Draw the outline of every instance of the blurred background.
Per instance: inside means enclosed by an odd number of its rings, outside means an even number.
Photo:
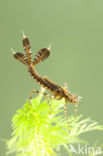
[[[28,36],[31,42],[32,50],[32,59],[38,50],[45,47],[48,47],[51,42],[51,54],[49,58],[43,63],[39,64],[36,68],[42,76],[46,75],[53,81],[58,84],[62,86],[67,82],[68,88],[71,92],[81,96],[82,98],[78,107],[78,114],[84,114],[84,117],[90,117],[95,120],[101,124],[103,124],[103,100],[102,102],[103,92],[103,0],[96,1],[98,0],[60,0],[21,0],[16,1],[12,0],[4,0],[0,2],[0,60],[0,138],[9,139],[11,136],[12,129],[11,128],[11,121],[12,117],[18,109],[22,107],[25,102],[29,97],[30,91],[33,89],[40,89],[40,86],[36,84],[28,72],[26,66],[25,66],[14,59],[11,52],[10,47],[19,52],[23,52],[22,41],[22,36],[21,29],[25,32],[26,36]],[[103,136],[103,132],[97,131],[95,132],[89,133],[82,136],[85,139],[91,144],[93,144],[98,141],[99,144],[102,144]],[[0,141],[0,156],[5,156],[5,152],[6,150],[4,142]],[[70,104],[68,106],[69,115],[74,113],[74,106]]]

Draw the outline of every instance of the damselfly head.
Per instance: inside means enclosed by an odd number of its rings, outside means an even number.
[[[79,100],[79,97],[78,96],[73,94],[74,95],[71,95],[70,103],[71,102],[73,104],[77,104]]]
[[[71,92],[67,92],[69,91],[63,88],[64,96],[67,102],[69,102],[73,104],[77,104],[79,100],[79,96],[78,96],[74,94],[69,93]]]

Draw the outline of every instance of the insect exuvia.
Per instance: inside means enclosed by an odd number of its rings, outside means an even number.
[[[31,48],[29,39],[25,36],[23,36],[23,44],[24,50],[26,53],[26,55],[23,54],[19,52],[14,52],[14,58],[18,60],[24,64],[28,67],[28,70],[31,75],[36,82],[40,85],[46,89],[50,92],[52,93],[53,97],[54,98],[58,100],[62,99],[63,98],[65,99],[64,112],[66,118],[68,121],[67,110],[67,104],[70,103],[74,104],[76,106],[75,109],[75,114],[77,110],[76,108],[79,100],[79,96],[78,96],[74,94],[72,94],[68,91],[66,86],[62,87],[56,84],[50,80],[46,77],[41,77],[34,68],[35,66],[36,65],[42,61],[44,61],[50,54],[50,48],[44,48],[39,50],[36,55],[33,61],[31,59]],[[39,93],[39,91],[32,91],[30,96],[32,99],[32,93]],[[45,93],[43,94],[47,95],[49,94]]]

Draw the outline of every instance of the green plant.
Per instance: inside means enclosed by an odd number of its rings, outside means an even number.
[[[52,99],[51,98],[50,103],[52,107],[51,114],[50,116],[50,107],[47,101],[48,100],[42,100],[43,96],[42,94],[39,94],[36,98],[31,100],[31,104],[27,100],[22,109],[19,109],[13,117],[12,122],[13,133],[12,134],[12,138],[7,142],[8,154],[12,153],[17,156],[54,156],[58,155],[58,151],[60,150],[61,145],[69,151],[68,144],[73,144],[82,142],[85,143],[85,141],[80,139],[79,135],[86,132],[94,130],[103,130],[103,126],[98,124],[97,122],[91,120],[90,118],[82,119],[82,115],[77,116],[76,119],[74,116],[70,116],[69,119],[70,124],[71,128],[71,132],[69,133],[67,121],[66,120],[63,113],[64,99],[62,100],[58,100]]]

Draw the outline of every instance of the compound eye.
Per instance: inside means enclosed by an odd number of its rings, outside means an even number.
[[[73,101],[73,99],[71,99],[71,104]]]

